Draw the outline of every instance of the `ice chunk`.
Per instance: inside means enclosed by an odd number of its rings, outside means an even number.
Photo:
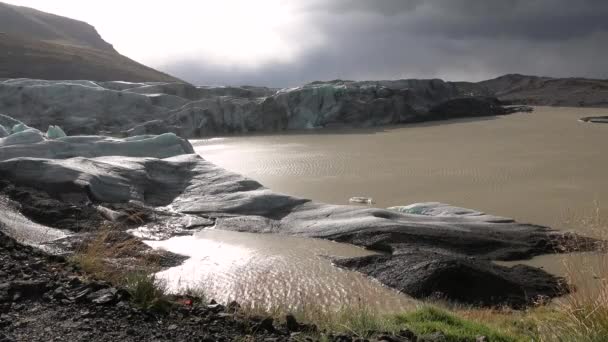
[[[58,126],[50,125],[45,136],[49,139],[55,139],[62,138],[67,136],[65,132]]]
[[[356,196],[358,197],[353,197],[349,199],[349,202],[353,203],[364,204],[368,204],[370,205],[374,203],[373,199],[368,197],[360,197]]]
[[[400,206],[387,208],[390,210],[398,211],[403,213],[420,215],[435,216],[461,216],[465,215],[470,216],[480,216],[486,214],[475,210],[474,210],[452,206],[451,205],[438,202],[427,202],[423,203],[417,203],[405,206]]]
[[[12,128],[12,132],[13,134],[17,133],[22,132],[30,128],[26,125],[22,123],[17,123],[19,124],[15,124]]]
[[[11,117],[6,115],[0,114],[0,125],[4,126],[10,134],[11,130],[10,128],[11,128],[15,125],[21,123],[20,121],[15,119]]]
[[[8,146],[13,145],[18,145],[33,144],[38,143],[44,141],[44,137],[42,136],[41,132],[35,129],[28,128],[28,129],[10,135],[4,138],[0,138],[0,147]]]
[[[514,222],[513,219],[491,215],[477,210],[453,206],[448,204],[437,202],[425,202],[423,203],[417,203],[405,206],[398,206],[387,208],[389,210],[396,211],[407,214],[443,217],[466,217],[484,222],[505,223]]]
[[[10,136],[10,132],[2,125],[0,125],[0,138],[4,138],[8,136],[9,134]]]

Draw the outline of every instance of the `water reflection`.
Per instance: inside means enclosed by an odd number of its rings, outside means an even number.
[[[252,178],[274,191],[334,204],[348,204],[349,197],[358,196],[372,197],[378,207],[405,205],[418,202],[437,201],[541,225],[585,231],[585,226],[571,226],[564,224],[564,216],[572,213],[583,213],[598,203],[603,212],[608,212],[608,160],[602,147],[608,145],[608,126],[582,124],[577,120],[584,115],[608,115],[608,109],[594,108],[560,108],[540,107],[533,113],[516,114],[489,120],[457,120],[371,130],[349,130],[269,135],[232,137],[221,140],[193,140],[194,149],[204,158],[224,168]]]
[[[385,287],[376,281],[358,273],[340,269],[332,265],[329,257],[353,257],[369,255],[373,253],[354,246],[323,240],[275,235],[242,233],[207,229],[190,236],[175,237],[165,241],[147,241],[150,246],[186,255],[190,257],[183,265],[158,273],[158,278],[166,282],[171,291],[178,292],[190,289],[202,289],[210,297],[222,302],[228,302],[235,299],[242,303],[265,309],[280,307],[292,310],[308,306],[332,310],[347,306],[362,305],[381,312],[393,312],[405,310],[416,305],[414,300]]]

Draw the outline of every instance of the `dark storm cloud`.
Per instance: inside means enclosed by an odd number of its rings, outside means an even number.
[[[522,0],[498,1],[476,0],[374,0],[334,0],[301,2],[300,10],[307,19],[307,24],[320,32],[325,38],[326,43],[306,51],[293,62],[281,64],[270,63],[253,68],[217,66],[198,61],[177,61],[165,67],[167,71],[198,84],[255,84],[275,86],[291,86],[315,80],[346,79],[442,78],[465,80],[477,80],[507,73],[519,73],[555,76],[577,76],[608,78],[608,1],[594,0]]]

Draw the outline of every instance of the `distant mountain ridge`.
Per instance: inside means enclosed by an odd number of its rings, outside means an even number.
[[[47,13],[30,8],[0,3],[0,31],[5,33],[24,38],[59,43],[67,45],[73,45],[92,48],[109,51],[115,51],[112,45],[103,40],[94,27],[84,22],[71,19],[52,14]]]
[[[0,2],[0,78],[33,78],[55,80],[75,80],[82,79],[98,81],[109,81],[116,80],[136,82],[156,81],[163,82],[172,82],[181,80],[143,65],[119,54],[108,42],[104,41],[95,28],[87,23],[25,7],[11,5]]]
[[[515,74],[508,74],[496,78],[476,83],[461,82],[472,87],[478,92],[482,92],[486,95],[495,96],[504,102],[511,103],[544,106],[590,107],[608,107],[608,80],[580,78],[576,77],[568,78],[560,78],[544,77]]]

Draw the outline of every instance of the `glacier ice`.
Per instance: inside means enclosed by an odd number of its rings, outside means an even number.
[[[11,131],[13,134],[16,133],[22,132],[30,128],[26,125],[22,123],[19,123],[13,126]]]
[[[477,219],[486,222],[492,222],[496,223],[501,222],[513,222],[513,219],[490,215],[477,210],[459,207],[448,204],[437,202],[424,202],[422,203],[416,203],[405,206],[401,206],[389,207],[388,210],[395,211],[406,214],[442,217],[467,217],[473,219]]]
[[[42,135],[40,131],[33,129],[25,129],[27,130],[20,131],[16,133],[11,134],[4,138],[0,138],[0,147],[15,145],[34,144],[44,141],[44,137]]]
[[[47,131],[46,136],[49,139],[55,139],[62,138],[67,136],[65,132],[61,129],[61,127],[54,125],[50,125]]]
[[[195,153],[189,142],[172,133],[167,133],[159,135],[151,135],[137,136],[121,139],[102,136],[67,136],[59,126],[50,125],[46,134],[12,118],[4,115],[0,115],[0,124],[11,123],[14,128],[4,137],[0,137],[0,161],[15,158],[25,157],[34,158],[63,159],[77,157],[85,157],[90,158],[107,156],[143,157],[166,158],[184,154]]]
[[[4,126],[0,124],[0,138],[2,138],[6,137],[10,134],[9,132]]]

